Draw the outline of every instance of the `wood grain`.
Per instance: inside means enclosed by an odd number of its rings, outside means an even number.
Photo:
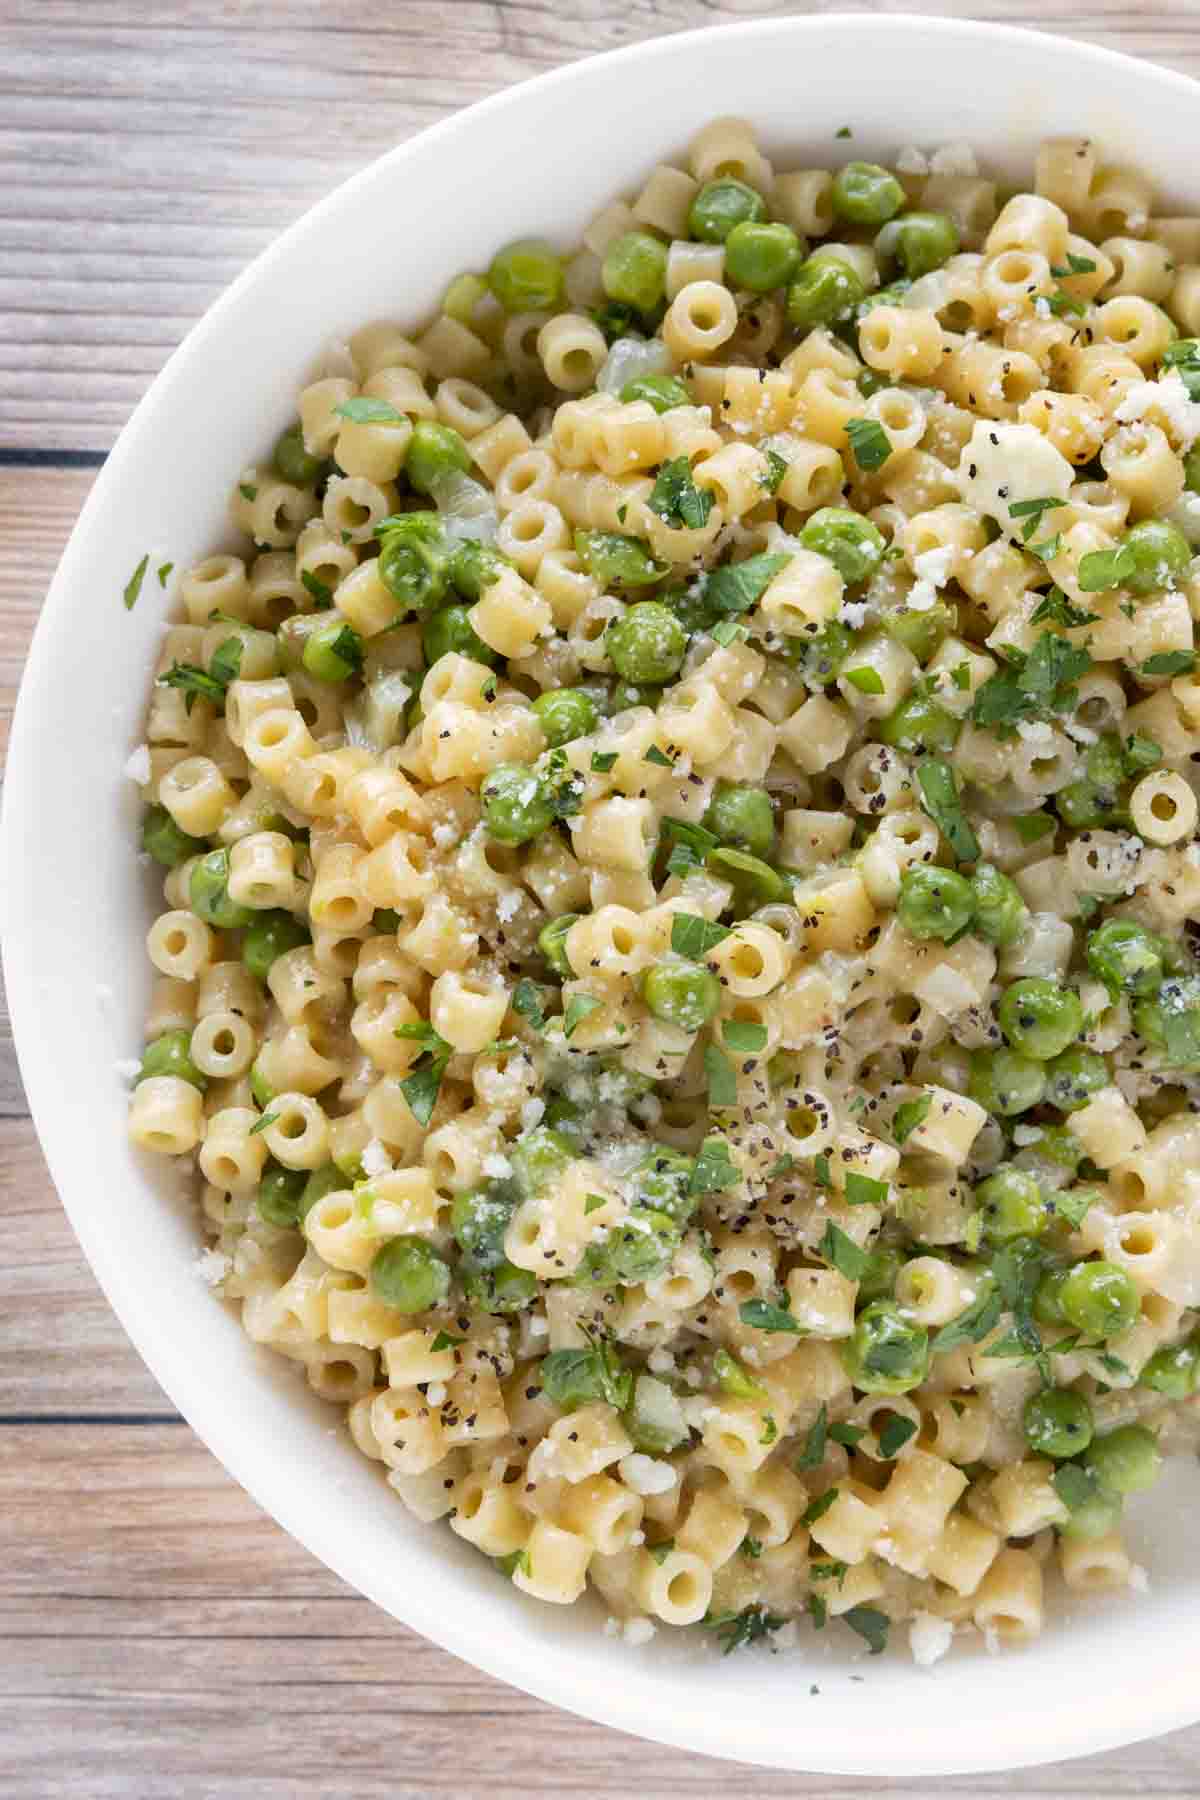
[[[391,1800],[523,1800],[530,1794],[597,1797],[850,1796],[865,1791],[856,1780],[776,1775],[663,1751],[552,1710],[465,1667],[352,1594],[259,1511],[176,1417],[100,1296],[54,1194],[30,1125],[0,1001],[0,1728],[0,1795],[193,1800],[215,1796],[389,1796]],[[757,0],[503,0],[406,0],[370,9],[346,0],[0,0],[0,758],[23,660],[48,579],[95,471],[77,466],[3,466],[16,459],[99,457],[172,347],[225,283],[286,224],[351,170],[447,111],[543,68],[665,31],[794,9]],[[1107,1756],[1042,1771],[952,1781],[874,1784],[900,1796],[1198,1796],[1199,1728]],[[988,6],[927,5],[926,12],[1003,19],[1075,34],[1200,74],[1200,0],[1133,6],[1009,0]]]

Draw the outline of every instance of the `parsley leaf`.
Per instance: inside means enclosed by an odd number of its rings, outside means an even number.
[[[512,1005],[515,1012],[526,1019],[534,1030],[540,1031],[544,1029],[546,1022],[546,1016],[542,1004],[542,990],[534,981],[527,977],[522,977],[518,982],[513,994]]]
[[[737,1184],[740,1176],[730,1157],[728,1146],[724,1140],[718,1137],[709,1137],[704,1140],[690,1177],[688,1191],[690,1195],[722,1191]]]
[[[1052,265],[1050,272],[1057,280],[1074,274],[1095,272],[1097,265],[1094,260],[1068,252],[1066,266]]]
[[[669,768],[673,767],[673,758],[656,745],[651,743],[643,757],[643,761],[653,764]]]
[[[821,1630],[826,1626],[828,1617],[828,1608],[824,1597],[810,1590],[805,1597],[805,1607],[812,1621],[814,1629]]]
[[[815,1419],[808,1429],[799,1455],[793,1464],[793,1468],[800,1473],[818,1467],[824,1460],[826,1452],[827,1426],[827,1405],[822,1401]]]
[[[1093,1499],[1099,1491],[1099,1480],[1090,1470],[1080,1464],[1065,1462],[1057,1468],[1052,1479],[1055,1490],[1070,1512],[1075,1512]]]
[[[743,1324],[766,1332],[788,1332],[798,1335],[807,1335],[807,1329],[801,1325],[787,1308],[757,1298],[742,1303],[739,1309],[739,1316]]]
[[[887,1645],[891,1621],[885,1613],[874,1607],[860,1605],[851,1608],[841,1615],[844,1622],[868,1643],[871,1656],[882,1654]]]
[[[865,1434],[865,1428],[843,1423],[837,1423],[829,1427],[829,1436],[832,1440],[849,1449],[855,1448]]]
[[[737,1100],[736,1074],[728,1059],[716,1045],[710,1044],[704,1048],[703,1061],[708,1081],[708,1099],[710,1107],[723,1107],[735,1105]]]
[[[753,1021],[726,1019],[723,1028],[723,1040],[726,1047],[736,1054],[754,1054],[765,1048],[768,1038],[767,1027]]]
[[[125,610],[129,611],[133,609],[139,597],[149,561],[149,552],[142,557],[125,586],[123,592],[123,601]]]
[[[913,1437],[917,1430],[916,1424],[910,1419],[898,1414],[893,1414],[884,1426],[878,1437],[878,1443],[881,1456],[886,1460],[893,1459],[901,1448]]]
[[[762,597],[773,579],[792,560],[789,553],[761,553],[737,563],[731,563],[708,574],[704,582],[703,599],[708,605],[723,613],[734,614],[750,610]]]
[[[881,675],[873,667],[866,665],[842,671],[844,679],[863,694],[876,695],[884,693],[885,689]]]
[[[1003,1307],[1002,1297],[997,1287],[990,1285],[962,1312],[942,1327],[930,1341],[930,1351],[935,1354],[945,1353],[965,1343],[977,1343],[989,1334],[998,1323]]]
[[[353,423],[366,424],[398,424],[405,421],[406,416],[386,401],[365,396],[357,396],[343,402],[335,408],[335,414]]]
[[[851,1171],[846,1173],[845,1184],[845,1197],[847,1204],[852,1206],[869,1204],[883,1207],[887,1201],[889,1190],[887,1183]]]
[[[677,912],[672,915],[671,948],[676,954],[693,961],[700,960],[713,948],[730,935],[730,929],[696,915]]]
[[[156,572],[160,587],[165,589],[169,577],[173,570],[175,565],[172,561],[168,561],[159,565]]]
[[[593,752],[591,758],[591,771],[598,773],[607,773],[612,769],[618,758],[618,752]]]
[[[1011,821],[1022,844],[1032,844],[1056,829],[1056,820],[1047,813],[1039,811],[1027,814],[1014,816]]]
[[[786,1621],[782,1616],[770,1612],[758,1604],[753,1604],[736,1613],[727,1612],[713,1615],[706,1615],[702,1623],[713,1630],[726,1655],[739,1648],[764,1640],[772,1633],[780,1629]]]
[[[279,1113],[269,1111],[262,1114],[253,1126],[249,1129],[248,1135],[256,1135],[275,1123],[279,1117]]]
[[[1196,664],[1196,655],[1194,651],[1168,651],[1154,654],[1139,665],[1137,671],[1138,675],[1159,676],[1172,676],[1193,671]]]
[[[1059,498],[1050,496],[1015,502],[1009,506],[1009,517],[1023,519],[1022,541],[1027,544],[1037,531],[1046,512],[1064,506],[1066,502]]]
[[[717,621],[712,627],[709,634],[715,642],[723,646],[727,646],[735,641],[745,640],[749,634],[747,627],[734,618],[728,617]]]
[[[252,483],[242,482],[238,484],[239,494],[248,502],[252,502],[256,500],[258,492],[258,487]]]
[[[427,1127],[436,1106],[449,1057],[426,1052],[419,1058],[412,1073],[400,1081],[400,1088],[412,1114],[420,1125]]]
[[[313,598],[316,610],[327,610],[333,606],[333,590],[309,570],[302,570],[301,581],[306,590]]]
[[[586,993],[575,993],[568,998],[563,1015],[563,1036],[569,1040],[579,1025],[603,1004],[601,999]]]
[[[430,1347],[431,1351],[435,1353],[459,1346],[465,1342],[465,1338],[452,1335],[443,1330],[439,1330]]]
[[[942,758],[926,757],[920,764],[917,774],[923,808],[947,840],[957,862],[977,861],[981,853],[978,840],[966,816],[959,793],[954,772],[950,764]]]
[[[896,1108],[892,1122],[892,1132],[894,1141],[898,1146],[904,1144],[909,1137],[923,1122],[931,1109],[933,1096],[927,1093],[914,1100],[904,1102]]]
[[[697,530],[706,524],[714,502],[712,491],[696,487],[690,460],[685,454],[661,464],[647,505],[670,526]]]
[[[971,714],[974,724],[1008,733],[1015,728],[1016,721],[1070,712],[1078,698],[1077,679],[1092,666],[1092,658],[1086,650],[1075,646],[1056,632],[1042,632],[1028,656],[1017,661],[982,684],[975,696]]]
[[[850,1282],[860,1281],[868,1266],[869,1256],[852,1239],[833,1222],[829,1221],[817,1249],[819,1254]]]
[[[1053,586],[1032,613],[1031,623],[1037,624],[1050,622],[1068,629],[1080,627],[1099,620],[1098,614],[1076,607],[1059,587]],[[1045,546],[1037,546],[1032,553],[1037,554]],[[1056,546],[1060,540],[1054,539]]]
[[[189,714],[197,696],[210,701],[219,711],[224,709],[227,688],[239,673],[243,646],[241,638],[232,636],[220,644],[214,653],[207,671],[193,665],[175,662],[169,671],[158,678],[160,684],[185,693],[185,709]]]
[[[806,1528],[815,1523],[829,1511],[838,1498],[838,1488],[834,1486],[826,1490],[812,1501],[801,1517],[801,1522]]]
[[[1078,1189],[1061,1189],[1054,1192],[1049,1198],[1049,1210],[1055,1215],[1064,1219],[1074,1230],[1080,1226],[1096,1196],[1096,1190],[1087,1188]]]
[[[892,453],[892,447],[886,433],[878,421],[864,417],[850,419],[846,422],[845,429],[851,452],[859,468],[867,472],[877,471],[888,461]]]
[[[1127,546],[1120,545],[1111,549],[1087,553],[1081,558],[1077,570],[1077,581],[1081,592],[1097,592],[1118,587],[1134,571],[1136,558]]]

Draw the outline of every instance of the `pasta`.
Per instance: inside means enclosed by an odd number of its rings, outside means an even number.
[[[184,573],[133,770],[145,793],[142,846],[166,874],[146,945],[156,976],[128,1125],[132,1142],[195,1168],[207,1275],[253,1337],[295,1362],[407,1509],[470,1542],[530,1597],[562,1606],[594,1588],[628,1641],[699,1625],[729,1649],[839,1620],[877,1652],[902,1624],[920,1661],[967,1633],[1015,1646],[1042,1630],[1049,1557],[1072,1589],[1138,1584],[1120,1516],[1200,1406],[1200,969],[1200,708],[1194,623],[1200,612],[1200,350],[1196,221],[1153,217],[1149,183],[1068,138],[1042,145],[1032,188],[1005,201],[962,149],[834,170],[771,168],[746,120],[721,119],[588,224],[573,256],[524,240],[453,283],[433,321],[372,322],[297,400],[297,422],[234,485],[239,546]]]

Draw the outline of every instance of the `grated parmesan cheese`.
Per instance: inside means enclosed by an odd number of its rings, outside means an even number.
[[[934,151],[929,160],[930,173],[937,175],[969,177],[976,177],[979,173],[978,162],[970,146],[961,141],[950,143]]]
[[[362,1151],[361,1161],[364,1174],[369,1177],[379,1176],[392,1170],[393,1166],[392,1159],[378,1138],[372,1138]]]
[[[931,170],[927,157],[919,150],[913,146],[905,146],[898,153],[895,159],[894,166],[899,173],[925,177]]]
[[[914,1662],[921,1667],[930,1667],[944,1656],[950,1648],[954,1633],[952,1622],[922,1611],[916,1615],[909,1626],[909,1643]]]
[[[132,752],[124,765],[123,772],[126,777],[140,786],[146,786],[151,778],[151,764],[149,747],[143,743]]]
[[[913,567],[920,581],[931,583],[935,589],[945,586],[950,576],[955,557],[955,549],[953,545],[947,545],[923,552],[914,559]]]
[[[1156,381],[1146,381],[1133,384],[1123,397],[1114,415],[1119,422],[1126,423],[1145,420],[1156,412],[1164,419],[1179,448],[1185,451],[1192,447],[1200,435],[1200,404],[1191,400],[1179,371],[1171,370]]]
[[[676,1484],[676,1471],[670,1463],[657,1460],[643,1453],[634,1452],[621,1459],[618,1466],[622,1480],[632,1491],[644,1496],[661,1494],[670,1491]]]
[[[656,1627],[647,1617],[639,1616],[625,1621],[621,1635],[625,1644],[634,1647],[638,1647],[650,1642],[656,1634]]]
[[[231,1268],[231,1257],[211,1247],[200,1252],[195,1266],[202,1279],[212,1288],[224,1280]]]

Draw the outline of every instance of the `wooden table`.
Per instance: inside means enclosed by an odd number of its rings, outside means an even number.
[[[857,1795],[861,1782],[721,1768],[575,1720],[471,1671],[356,1597],[259,1512],[179,1420],[126,1342],[84,1263],[50,1184],[25,1108],[10,1041],[0,1018],[0,1796],[385,1795],[394,1800],[553,1795]],[[0,752],[30,632],[50,573],[103,455],[164,357],[230,277],[305,207],[362,163],[450,110],[541,69],[663,31],[792,9],[754,0],[390,0],[0,0]],[[1200,1727],[1104,1757],[1016,1775],[875,1786],[897,1794],[1198,1795]],[[1200,75],[1200,0],[1086,8],[1058,0],[996,0],[983,15],[1078,34]],[[924,10],[959,15],[974,9],[953,3]]]

